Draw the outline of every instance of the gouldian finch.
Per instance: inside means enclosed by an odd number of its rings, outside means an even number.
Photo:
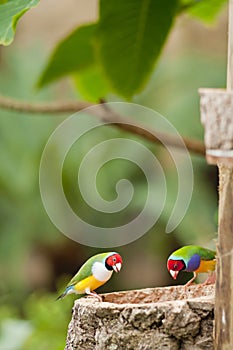
[[[103,299],[93,291],[104,284],[111,278],[113,271],[118,272],[121,270],[122,264],[122,258],[118,253],[114,252],[108,252],[99,254],[98,254],[88,259],[82,266],[76,274],[71,280],[68,284],[65,290],[57,299],[60,299],[64,297],[68,294],[75,293],[80,297],[86,294],[94,296],[101,300]]]
[[[199,246],[191,245],[189,246],[185,246],[177,250],[170,255],[167,262],[167,266],[168,270],[173,278],[176,279],[180,271],[194,272],[194,275],[191,280],[187,282],[186,286],[190,285],[196,278],[198,273],[211,273],[215,270],[216,260],[216,252]],[[209,276],[209,277],[204,284],[214,282],[213,277]]]

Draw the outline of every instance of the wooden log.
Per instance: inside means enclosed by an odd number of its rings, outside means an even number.
[[[111,293],[103,295],[104,302],[99,302],[92,298],[84,298],[76,300],[74,306],[71,321],[69,325],[66,346],[65,350],[161,350],[165,349],[174,350],[182,349],[184,350],[213,349],[214,290],[214,285],[204,286],[194,285],[186,288],[182,286],[158,288],[152,288],[123,292]]]

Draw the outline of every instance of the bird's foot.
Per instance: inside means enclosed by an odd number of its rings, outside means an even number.
[[[186,288],[191,285],[194,280],[196,279],[197,275],[194,271],[194,276],[183,286]]]
[[[94,298],[98,299],[99,302],[102,302],[102,297],[95,292],[93,291],[88,293],[88,297]]]
[[[192,285],[194,285],[196,284],[192,282],[194,281],[188,281],[184,286],[184,291],[187,292],[188,291],[188,287]]]
[[[187,282],[184,286],[185,288],[193,284],[193,279],[191,279],[191,280]]]
[[[210,274],[204,283],[201,284],[201,286],[214,284],[216,281],[216,273],[214,272]]]

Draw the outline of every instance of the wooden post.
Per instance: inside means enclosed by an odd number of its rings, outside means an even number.
[[[228,52],[227,71],[227,90],[233,90],[233,0],[229,0],[229,10],[228,33]]]
[[[228,45],[227,85],[227,90],[219,90],[201,89],[201,113],[202,121],[205,127],[206,158],[209,163],[218,165],[219,173],[219,221],[217,252],[217,275],[215,295],[215,327],[214,336],[215,350],[233,350],[233,0],[229,0],[229,22]]]
[[[217,250],[218,254],[217,265],[216,297],[215,308],[215,350],[233,350],[233,170],[232,166],[226,166],[223,164],[219,164],[219,236]]]
[[[216,291],[215,320],[215,350],[232,350],[233,348],[233,167],[231,164],[227,165],[220,163],[218,164],[219,172],[219,229],[218,252]],[[229,7],[228,40],[228,53],[227,76],[227,91],[233,91],[233,0],[229,0]],[[232,119],[231,123],[233,123],[233,110],[232,113]]]

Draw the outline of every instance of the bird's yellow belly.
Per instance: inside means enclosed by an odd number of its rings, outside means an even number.
[[[98,281],[94,276],[90,276],[86,278],[79,282],[74,286],[76,293],[81,294],[85,294],[85,290],[87,289],[91,289],[89,290],[92,291],[96,289],[105,283],[105,281]]]
[[[197,273],[206,273],[211,272],[215,270],[216,261],[215,259],[213,260],[202,260],[198,269],[194,271]]]

